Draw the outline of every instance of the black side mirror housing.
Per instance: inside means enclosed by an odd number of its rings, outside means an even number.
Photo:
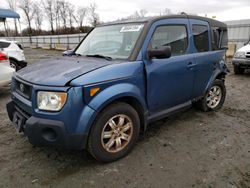
[[[147,53],[148,53],[149,60],[150,59],[154,58],[161,59],[170,58],[171,56],[171,47],[169,46],[165,46],[160,48],[154,49],[149,49]]]

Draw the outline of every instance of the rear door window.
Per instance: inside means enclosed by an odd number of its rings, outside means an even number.
[[[194,42],[194,44],[198,52],[204,52],[209,51],[209,40],[208,31],[208,27],[204,25],[193,25],[192,27]]]

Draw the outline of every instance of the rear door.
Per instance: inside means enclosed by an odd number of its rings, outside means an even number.
[[[194,77],[195,62],[193,54],[190,53],[191,51],[189,43],[191,37],[189,28],[188,19],[164,19],[166,20],[157,21],[152,25],[145,42],[144,49],[143,51],[146,52],[150,48],[158,48],[162,46],[171,46],[172,56],[166,59],[148,59],[146,53],[144,59],[146,71],[147,79],[147,99],[149,108],[151,115],[155,113],[160,113],[164,110],[186,102],[190,100],[192,93]]]
[[[215,59],[216,54],[213,54],[215,53],[211,51],[211,33],[209,25],[209,23],[205,21],[190,19],[190,22],[192,30],[193,35],[191,45],[192,43],[192,51],[194,52],[195,64],[196,62],[195,77],[194,83],[193,98],[198,97],[204,94],[206,88],[215,69],[215,65],[216,63]]]

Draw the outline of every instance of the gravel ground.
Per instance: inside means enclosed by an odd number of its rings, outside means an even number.
[[[101,164],[95,161],[84,152],[80,151],[68,151],[61,149],[50,147],[44,147],[40,148],[31,146],[26,138],[22,135],[17,134],[8,119],[5,107],[6,102],[10,100],[10,95],[8,90],[0,90],[0,187],[108,187],[185,187],[189,187],[250,188],[250,72],[242,75],[229,74],[226,79],[227,97],[223,108],[217,112],[211,112],[205,113],[192,109],[185,112],[157,122],[151,125],[145,135],[141,136],[139,141],[132,152],[126,157],[116,162],[108,164]],[[31,63],[52,56],[61,54],[61,52],[29,49],[25,49],[25,53],[27,60]]]

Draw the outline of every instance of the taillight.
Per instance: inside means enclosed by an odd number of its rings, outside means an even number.
[[[2,52],[0,52],[0,61],[4,61],[8,60],[8,57],[6,53]]]

